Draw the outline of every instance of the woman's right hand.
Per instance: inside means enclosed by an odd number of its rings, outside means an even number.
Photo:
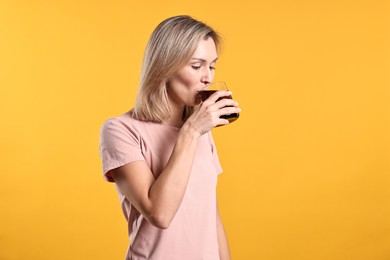
[[[214,93],[207,99],[203,101],[196,111],[188,118],[185,124],[186,125],[197,132],[200,136],[209,131],[216,126],[220,126],[229,124],[229,120],[225,119],[219,117],[226,114],[240,113],[241,109],[237,107],[239,106],[237,102],[230,98],[227,98],[233,94],[229,91],[222,90]]]

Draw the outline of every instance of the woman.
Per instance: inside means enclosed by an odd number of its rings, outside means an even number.
[[[144,57],[139,91],[134,109],[118,117],[107,120],[102,127],[100,145],[104,176],[111,182],[115,182],[120,198],[123,211],[128,222],[130,244],[126,259],[175,260],[191,259],[200,260],[230,259],[229,247],[217,206],[216,195],[217,176],[222,171],[210,130],[214,127],[229,124],[228,120],[219,118],[222,115],[240,112],[236,101],[229,99],[217,99],[232,94],[227,91],[218,91],[205,101],[200,102],[198,92],[212,82],[219,44],[219,36],[211,27],[188,16],[177,16],[167,19],[159,24],[150,37]]]

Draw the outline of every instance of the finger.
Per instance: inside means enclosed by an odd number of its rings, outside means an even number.
[[[221,119],[223,118],[219,119],[216,125],[217,126],[221,126],[226,125],[230,123],[229,120],[225,119]]]
[[[219,116],[233,114],[237,114],[241,112],[241,109],[236,107],[223,107],[225,108],[221,108],[218,112]]]
[[[216,102],[214,106],[219,109],[223,108],[224,107],[236,107],[238,106],[238,102],[237,102],[231,99],[225,98],[223,99],[222,99]]]

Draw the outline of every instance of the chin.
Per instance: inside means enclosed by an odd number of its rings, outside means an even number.
[[[201,98],[200,94],[197,93],[194,98],[193,101],[194,101],[194,105],[192,106],[195,106],[201,104],[202,101]]]
[[[193,107],[197,106],[201,104],[201,98],[199,94],[198,93],[194,95],[191,99],[183,101],[184,105],[187,106]]]

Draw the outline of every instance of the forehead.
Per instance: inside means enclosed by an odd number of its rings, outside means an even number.
[[[210,37],[206,38],[208,39],[203,39],[199,42],[197,47],[193,55],[192,54],[192,58],[201,59],[208,61],[212,61],[216,59],[218,57],[217,55],[216,46],[213,39]]]

